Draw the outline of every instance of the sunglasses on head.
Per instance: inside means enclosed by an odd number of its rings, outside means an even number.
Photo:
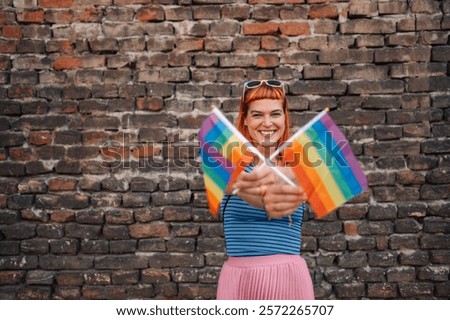
[[[251,80],[244,83],[243,88],[243,93],[242,95],[243,97],[247,89],[249,90],[257,88],[264,84],[271,87],[278,88],[282,88],[284,94],[284,88],[283,84],[284,83],[279,80],[273,79],[271,79],[267,80]]]

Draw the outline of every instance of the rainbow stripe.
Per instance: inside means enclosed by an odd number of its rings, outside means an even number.
[[[292,145],[285,150],[285,154],[292,162],[293,170],[306,193],[310,204],[316,214],[320,218],[331,212],[350,199],[360,194],[368,187],[367,180],[360,166],[351,149],[348,141],[328,114],[326,112],[292,141]]]
[[[251,161],[248,157],[244,155],[244,143],[233,131],[229,124],[218,116],[218,110],[214,109],[212,113],[204,120],[200,129],[198,136],[200,143],[200,155],[209,209],[212,215],[216,217],[219,209],[220,203],[224,195],[224,192],[229,182],[234,179],[244,168],[246,163]]]

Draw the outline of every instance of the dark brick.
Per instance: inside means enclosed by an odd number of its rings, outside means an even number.
[[[223,238],[207,238],[203,239],[197,239],[197,251],[200,252],[211,252],[211,251],[219,249],[219,251],[224,251],[225,249],[225,242]]]
[[[387,222],[364,222],[359,225],[358,230],[361,235],[378,235],[391,234],[393,231],[393,222],[389,222],[385,221]]]
[[[20,223],[18,223],[10,225],[2,226],[1,230],[4,236],[8,239],[29,239],[34,237],[36,233],[36,224],[35,224],[24,222]]]
[[[363,267],[367,266],[367,257],[366,253],[362,252],[355,252],[353,253],[343,254],[338,257],[338,266],[342,268],[356,268]]]
[[[447,219],[431,217],[429,218],[425,218],[424,221],[424,229],[423,227],[424,232],[431,233],[440,233],[449,234],[450,232],[450,221],[446,220]]]
[[[373,253],[369,253],[368,256],[369,265],[372,266],[388,267],[393,266],[396,264],[397,256],[397,254],[393,252],[375,252]]]
[[[17,298],[23,300],[46,300],[50,299],[51,295],[51,288],[49,287],[41,287],[35,286],[37,287],[24,287],[20,289],[19,290],[17,294]]]
[[[82,239],[98,239],[99,236],[101,232],[102,227],[98,225],[83,225],[71,223],[66,225],[65,230],[65,236],[70,237]]]
[[[439,140],[437,139],[429,139],[422,142],[421,145],[422,152],[427,154],[428,153],[441,153],[450,152],[450,139]]]
[[[414,235],[391,235],[389,238],[389,248],[394,250],[399,249],[418,249],[419,247],[418,242],[418,236]]]
[[[21,283],[25,277],[26,273],[23,271],[0,271],[0,283],[2,286],[9,285],[13,285]],[[0,295],[1,297],[1,292]]]
[[[48,243],[50,243],[50,252],[54,254],[74,254],[78,253],[79,249],[79,241],[74,239],[68,239],[70,240],[62,239],[60,240],[52,240]]]
[[[369,220],[392,220],[396,218],[397,216],[397,209],[395,205],[388,205],[386,206],[371,206],[369,207],[369,211],[367,216]]]
[[[342,225],[341,222],[335,221],[337,222],[328,222],[312,221],[308,221],[303,225],[303,229],[302,234],[308,236],[308,235],[315,236],[322,236],[331,235],[339,233],[342,229]]]
[[[13,195],[8,198],[8,208],[17,210],[22,209],[28,208],[33,206],[34,200],[35,199],[34,195]]]
[[[20,242],[18,241],[14,241],[2,240],[0,243],[0,254],[1,256],[12,255],[18,255],[20,252]]]
[[[332,235],[334,236],[319,237],[318,240],[318,244],[320,249],[323,249],[329,251],[344,251],[347,247],[347,242],[344,235]]]
[[[448,281],[444,282],[436,283],[435,286],[436,296],[445,298],[450,296],[450,281]]]
[[[105,225],[102,230],[102,234],[106,239],[111,240],[118,240],[129,239],[130,237],[127,226],[117,226]]]
[[[23,164],[14,162],[0,162],[0,176],[8,176],[15,177],[24,176],[25,174],[25,167]]]
[[[416,272],[414,267],[393,267],[388,269],[386,274],[388,282],[410,282],[415,280],[416,276]]]
[[[450,215],[450,203],[446,202],[442,203],[437,202],[439,203],[432,203],[428,206],[427,210],[427,214],[432,216],[449,217]]]
[[[327,268],[324,273],[325,278],[328,282],[333,283],[348,283],[353,281],[354,279],[353,272],[349,269],[338,269],[340,268],[330,267],[332,268]]]
[[[418,266],[423,266],[428,264],[429,262],[429,256],[428,252],[424,251],[420,251],[416,250],[417,251],[413,251],[406,253],[400,253],[399,256],[399,261],[401,265]]]
[[[122,255],[120,256],[113,256],[95,257],[95,263],[96,269],[143,269],[148,267],[147,258],[133,255]]]
[[[348,242],[348,249],[352,251],[364,250],[368,250],[375,249],[376,247],[376,242],[375,238],[371,237],[360,237],[356,239],[349,239]]]
[[[425,267],[421,267],[419,268],[418,277],[419,280],[430,281],[444,281],[448,280],[449,273],[449,269],[445,267],[439,266],[429,266]]]
[[[403,219],[399,219],[395,221],[394,231],[397,233],[418,233],[421,229],[422,231],[422,226],[416,219],[410,218],[405,218]]]
[[[375,283],[371,284],[368,284],[367,291],[367,297],[370,298],[389,299],[396,298],[397,296],[397,284],[387,283]]]
[[[38,257],[33,255],[28,256],[24,255],[20,255],[22,256],[5,256],[0,259],[0,270],[18,270],[16,269],[23,270],[29,270],[36,269],[38,266]]]
[[[194,252],[195,250],[195,246],[196,244],[195,239],[189,238],[176,238],[167,241],[167,250],[173,252]],[[208,252],[210,250],[205,250],[204,245],[200,244],[199,245],[199,251],[204,251]],[[223,243],[219,243],[219,244],[218,248],[223,248]],[[213,242],[214,246],[218,244],[217,242]]]
[[[412,282],[414,283],[399,283],[399,288],[400,296],[404,298],[428,298],[432,296],[433,294],[433,288],[434,290],[433,284],[429,283],[416,283]]]
[[[447,199],[450,191],[448,185],[425,185],[421,187],[420,191],[420,195],[422,199],[428,200]]]
[[[27,240],[22,240],[20,248],[22,253],[31,254],[45,254],[49,252],[49,244],[48,240],[44,239],[31,239]]]
[[[432,263],[443,264],[449,264],[450,258],[450,250],[432,250],[430,254],[430,260]]]
[[[136,250],[137,240],[116,240],[110,242],[110,252],[112,253],[119,254],[130,253],[134,253]]]
[[[4,147],[21,146],[25,141],[24,137],[22,133],[12,133],[0,132],[0,147]]]
[[[450,235],[444,234],[425,234],[421,239],[420,244],[422,249],[449,249],[450,247]]]
[[[148,193],[125,193],[122,198],[122,202],[124,207],[144,207],[148,205],[150,200],[150,194]]]
[[[337,295],[339,298],[346,299],[356,299],[364,296],[365,294],[365,285],[361,283],[352,283],[350,284],[340,284],[335,286]]]

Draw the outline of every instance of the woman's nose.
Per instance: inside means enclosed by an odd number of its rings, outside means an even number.
[[[266,116],[265,115],[263,124],[267,126],[270,126],[272,123],[271,117],[270,116]]]

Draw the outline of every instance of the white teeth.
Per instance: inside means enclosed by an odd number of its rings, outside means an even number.
[[[262,135],[266,135],[265,136],[269,135],[269,136],[273,134],[275,131],[260,131]]]

